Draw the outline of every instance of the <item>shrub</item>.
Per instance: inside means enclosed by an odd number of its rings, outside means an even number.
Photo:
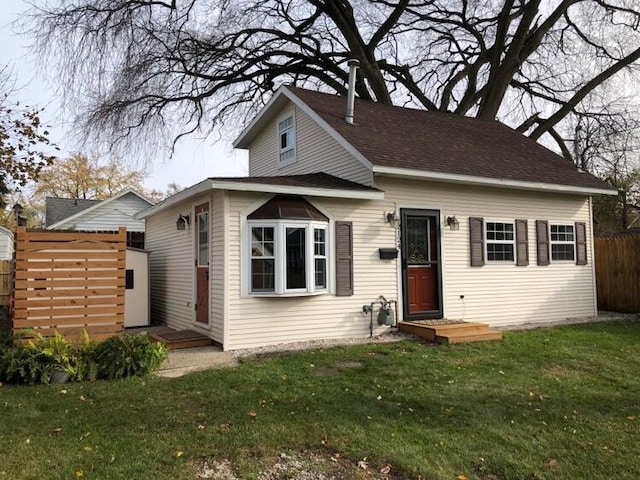
[[[14,344],[0,340],[0,382],[9,383],[48,383],[56,369],[66,373],[71,381],[93,380],[99,377],[114,379],[137,375],[146,375],[158,369],[167,356],[166,348],[161,344],[151,342],[146,334],[116,336],[99,343],[90,341],[86,332],[81,342],[74,344],[68,343],[64,337],[58,334],[52,337],[37,336],[27,344]]]
[[[99,376],[111,379],[122,378],[137,375],[146,375],[158,369],[167,356],[167,351],[165,346],[159,343],[151,342],[148,336],[144,334],[115,336],[104,341],[96,346],[94,357],[97,363]]]
[[[23,345],[13,345],[9,346],[3,346],[0,350],[0,381],[7,383],[24,383],[31,384],[48,382],[49,378],[49,374],[46,367],[46,362],[41,353],[34,349],[28,348]]]

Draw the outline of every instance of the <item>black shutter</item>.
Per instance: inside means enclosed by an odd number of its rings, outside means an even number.
[[[586,234],[586,224],[583,222],[575,222],[576,248],[576,265],[587,265],[587,257]]]
[[[336,237],[336,296],[351,296],[354,294],[353,281],[353,239],[352,222],[335,221]]]
[[[544,220],[536,220],[537,253],[537,261],[538,265],[542,266],[546,266],[550,264],[549,254],[550,256],[549,247],[549,240],[548,221]]]
[[[529,263],[528,232],[528,220],[516,219],[515,222],[516,248],[516,266],[527,266]]]
[[[484,243],[483,222],[483,218],[471,217],[469,218],[470,230],[470,263],[471,267],[484,266]]]

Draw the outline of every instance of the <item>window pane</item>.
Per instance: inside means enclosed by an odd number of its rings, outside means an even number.
[[[202,213],[198,214],[198,265],[208,265],[209,262],[208,257],[209,227],[208,220],[208,215],[207,211]]]
[[[305,228],[286,228],[286,289],[299,289],[306,288],[305,248]]]
[[[315,288],[326,288],[327,284],[326,259],[322,258],[315,258]]]
[[[274,257],[273,227],[252,227],[252,257]]]
[[[407,260],[408,264],[425,263],[431,260],[429,253],[429,228],[427,218],[408,217],[407,220],[406,232],[407,238],[407,249],[408,251]]]
[[[325,237],[326,233],[324,229],[314,229],[314,255],[319,256],[326,256],[326,248]]]
[[[513,244],[493,243],[489,243],[487,246],[487,260],[492,261],[514,261],[514,248]]]
[[[567,244],[552,244],[551,246],[552,256],[552,260],[574,260],[574,245],[571,243]]]
[[[271,292],[275,290],[275,280],[274,259],[253,259],[251,263],[252,269],[252,281],[251,290],[254,292]]]

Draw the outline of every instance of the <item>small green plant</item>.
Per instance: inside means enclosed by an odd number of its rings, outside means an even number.
[[[46,362],[41,352],[23,345],[17,344],[16,345],[4,346],[0,349],[0,381],[6,383],[27,384],[44,383],[48,382],[49,376],[49,372],[47,371]]]
[[[148,336],[144,334],[114,336],[98,344],[95,350],[94,357],[98,367],[98,376],[111,379],[122,378],[136,375],[141,376],[146,375],[158,369],[167,356],[166,346],[150,341]]]

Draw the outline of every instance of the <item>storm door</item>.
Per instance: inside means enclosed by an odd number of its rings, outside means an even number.
[[[440,216],[439,211],[429,210],[414,210],[402,209],[401,214],[401,250],[404,316],[406,320],[417,319],[442,318],[442,280],[440,254]]]

